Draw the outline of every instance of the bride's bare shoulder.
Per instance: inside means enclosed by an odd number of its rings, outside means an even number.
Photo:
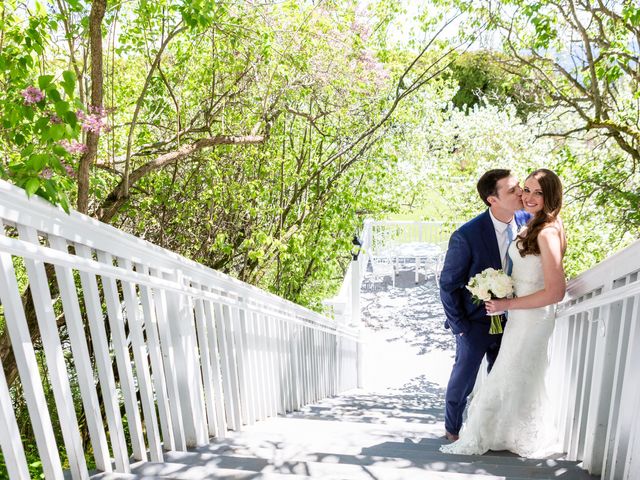
[[[540,233],[542,235],[557,236],[559,237],[561,246],[563,251],[566,249],[566,239],[564,226],[562,220],[558,217],[554,222],[550,223],[543,228]]]
[[[554,230],[559,232],[563,232],[564,230],[564,226],[562,222],[558,217],[556,220],[544,226],[542,230]]]

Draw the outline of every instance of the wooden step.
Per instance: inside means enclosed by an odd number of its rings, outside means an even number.
[[[268,472],[302,474],[316,478],[320,475],[337,475],[341,478],[362,478],[362,472],[376,470],[382,478],[396,478],[394,471],[409,475],[401,478],[419,478],[420,472],[446,474],[455,473],[488,477],[531,478],[560,478],[568,480],[593,480],[592,476],[580,469],[576,462],[550,459],[526,459],[512,455],[488,454],[480,456],[445,455],[439,452],[431,452],[414,448],[415,444],[400,444],[391,449],[385,450],[385,455],[350,455],[320,452],[311,454],[305,454],[285,459],[262,458],[235,453],[219,455],[200,452],[167,452],[166,457],[167,461],[188,465],[214,465],[218,468],[231,469],[252,470],[256,472]]]

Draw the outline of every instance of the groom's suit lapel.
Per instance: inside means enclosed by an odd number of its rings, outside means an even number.
[[[499,269],[502,268],[502,262],[500,255],[495,229],[488,210],[482,215],[481,227],[482,231],[480,236],[485,246],[485,249],[488,255],[488,258],[493,268]]]

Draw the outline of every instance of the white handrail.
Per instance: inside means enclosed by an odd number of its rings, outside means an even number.
[[[208,442],[210,436],[224,437],[224,432],[358,386],[358,332],[316,313],[75,212],[68,214],[37,197],[28,199],[24,191],[0,181],[0,296],[24,394],[46,478],[64,478],[43,382],[51,383],[72,478],[89,478],[69,380],[77,384],[98,470],[128,473],[130,459],[163,461],[163,449],[181,450]],[[11,478],[29,478],[23,445],[16,441],[16,417],[9,402],[8,388],[3,375],[0,379],[0,425],[9,435],[1,435],[0,443]],[[49,379],[42,377],[28,330],[39,328]],[[22,306],[24,293],[18,287],[28,281],[36,309],[35,319],[29,319]],[[56,323],[64,317],[69,338],[61,338]],[[128,451],[121,406],[125,411],[132,451]],[[105,425],[99,410],[104,410]]]
[[[552,401],[556,408],[555,419],[561,442],[570,459],[583,461],[585,468],[607,480],[640,478],[640,418],[638,406],[640,402],[640,377],[637,366],[640,362],[640,240],[600,263],[569,283],[567,297],[557,309],[556,326],[551,342],[550,373]]]
[[[630,297],[640,294],[640,283],[634,283],[615,290],[610,290],[593,297],[583,300],[579,303],[575,303],[568,301],[562,304],[558,309],[556,313],[556,320],[576,315],[582,312],[591,311],[597,308],[609,305],[617,301],[624,300]]]

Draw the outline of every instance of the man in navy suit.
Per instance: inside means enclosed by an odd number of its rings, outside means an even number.
[[[522,210],[522,190],[516,178],[506,168],[487,171],[478,181],[477,188],[480,197],[489,208],[483,213],[463,225],[452,234],[440,278],[440,295],[446,317],[445,328],[450,328],[456,339],[456,356],[446,393],[445,420],[446,438],[452,441],[457,440],[462,423],[463,413],[467,403],[467,398],[473,389],[483,357],[487,357],[489,371],[497,357],[502,335],[490,334],[490,318],[486,313],[484,304],[474,305],[471,294],[465,287],[472,277],[488,268],[506,269],[507,246],[530,216]]]

